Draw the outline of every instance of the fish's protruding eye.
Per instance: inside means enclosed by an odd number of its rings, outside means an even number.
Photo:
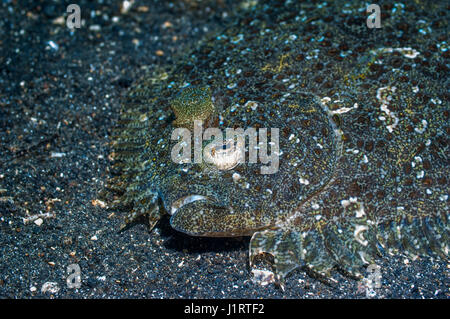
[[[182,127],[193,127],[195,121],[205,122],[211,119],[216,110],[212,101],[211,92],[210,87],[188,87],[183,89],[180,93],[171,103],[171,107],[175,114],[176,118],[173,124]]]
[[[220,170],[229,170],[235,167],[244,160],[243,157],[245,154],[244,146],[240,140],[229,139],[221,143],[217,143],[211,147],[211,151],[204,154],[206,162],[213,165]]]

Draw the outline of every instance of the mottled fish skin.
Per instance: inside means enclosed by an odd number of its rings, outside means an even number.
[[[280,280],[297,267],[306,265],[316,272],[327,274],[335,265],[357,276],[379,254],[387,252],[414,255],[436,255],[448,259],[449,166],[448,47],[448,9],[446,4],[409,2],[403,5],[386,2],[382,6],[382,29],[365,28],[366,10],[338,1],[325,5],[322,1],[299,4],[291,0],[271,6],[261,1],[241,12],[225,30],[204,42],[166,73],[160,70],[137,83],[130,92],[125,103],[116,144],[117,157],[123,170],[117,184],[126,191],[119,203],[133,205],[128,221],[147,213],[152,227],[164,211],[172,214],[171,223],[175,229],[196,236],[226,236],[253,235],[250,245],[250,263],[260,253],[266,252],[274,255],[274,266]],[[274,174],[260,174],[261,164],[240,164],[230,170],[219,170],[205,164],[176,164],[171,159],[171,135],[177,121],[172,105],[185,86],[211,92],[205,96],[204,105],[214,104],[215,112],[210,122],[221,128],[232,127],[280,128],[280,170]],[[192,198],[179,206],[181,198]]]

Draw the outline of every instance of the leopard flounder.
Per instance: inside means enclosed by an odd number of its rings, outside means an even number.
[[[313,271],[327,275],[334,266],[357,275],[380,254],[434,255],[448,259],[449,207],[449,125],[448,92],[447,9],[435,3],[425,7],[412,1],[406,5],[382,4],[382,29],[368,29],[365,25],[366,11],[362,8],[338,1],[331,3],[286,1],[272,6],[263,1],[253,1],[236,15],[224,31],[204,41],[166,73],[156,70],[133,87],[126,98],[115,144],[118,163],[122,173],[115,181],[124,192],[118,203],[132,207],[126,224],[142,215],[147,215],[152,228],[164,213],[171,214],[170,223],[175,229],[194,236],[233,236],[252,235],[250,246],[250,264],[261,252],[273,255],[276,274],[281,279],[298,266],[307,266]],[[211,163],[175,163],[170,155],[177,140],[172,139],[173,130],[180,127],[192,128],[195,120],[206,127],[255,129],[268,134],[258,142],[268,142],[280,160],[278,170],[272,174],[260,174],[265,163],[229,163],[233,157],[217,151],[218,161]],[[279,138],[279,149],[274,145],[275,137]]]

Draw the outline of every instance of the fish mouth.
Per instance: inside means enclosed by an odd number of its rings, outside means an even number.
[[[234,213],[232,209],[221,205],[212,198],[202,195],[195,194],[182,197],[171,204],[170,221],[171,226],[176,230],[191,236],[210,237],[232,237],[242,235],[242,231],[236,231],[236,225],[233,223],[228,223],[228,219],[233,217]]]
[[[201,195],[193,194],[195,195],[190,195],[182,197],[174,201],[171,206],[169,213],[170,215],[174,215],[178,210],[184,206],[194,202],[202,200],[203,201],[208,201],[209,199],[208,197]]]
[[[189,195],[181,198],[172,205],[172,213],[170,219],[171,228],[191,236],[206,237],[227,237],[248,236],[252,235],[255,231],[267,227],[263,225],[251,223],[248,216],[234,211],[232,207],[220,205],[217,201],[202,195]]]

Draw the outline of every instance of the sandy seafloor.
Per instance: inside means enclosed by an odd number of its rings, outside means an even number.
[[[121,98],[136,79],[156,66],[172,62],[175,55],[185,51],[204,35],[222,27],[232,14],[234,3],[226,1],[211,1],[199,3],[195,1],[136,1],[128,12],[121,12],[121,1],[76,1],[80,5],[84,25],[72,33],[62,21],[67,3],[48,1],[3,1],[0,6],[0,298],[321,298],[366,298],[365,292],[358,288],[358,282],[337,272],[332,273],[337,284],[329,285],[310,277],[300,268],[287,277],[285,292],[273,285],[262,286],[253,282],[248,264],[248,238],[224,239],[192,238],[172,230],[165,218],[151,234],[143,223],[121,233],[117,232],[122,219],[120,213],[107,210],[97,199],[110,174],[111,156],[110,139],[111,131],[119,115]],[[376,290],[376,298],[448,298],[450,289],[447,262],[423,258],[413,261],[401,256],[378,259],[382,272],[382,287]],[[81,288],[69,289],[66,284],[67,268],[72,263],[81,267]]]

